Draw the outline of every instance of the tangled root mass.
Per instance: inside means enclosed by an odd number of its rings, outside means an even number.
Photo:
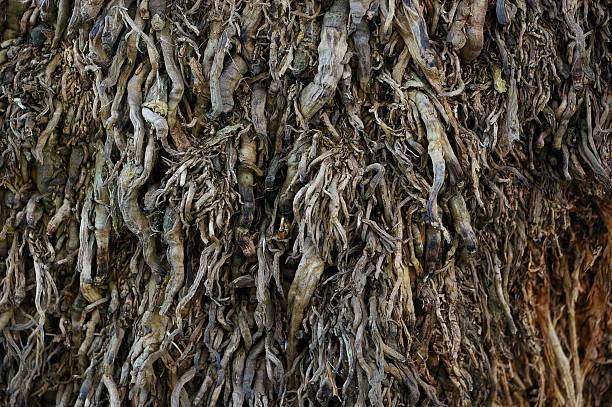
[[[3,405],[266,406],[284,405],[433,406],[525,405],[599,406],[610,400],[612,215],[611,188],[612,69],[610,7],[603,1],[501,0],[305,0],[0,0],[0,392]]]

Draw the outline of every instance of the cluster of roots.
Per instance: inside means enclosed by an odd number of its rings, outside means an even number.
[[[595,0],[305,0],[0,0],[0,404],[11,406],[200,406],[285,406],[350,405],[362,406],[601,405],[612,399],[611,263],[612,259],[612,59],[611,5]]]

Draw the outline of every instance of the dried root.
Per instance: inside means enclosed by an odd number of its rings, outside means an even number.
[[[291,287],[288,294],[288,309],[290,318],[290,322],[288,334],[288,344],[287,353],[288,363],[291,364],[296,356],[296,334],[304,314],[304,311],[316,289],[324,269],[324,264],[321,258],[317,256],[311,243],[308,244],[311,246],[306,249],[296,271]]]
[[[447,37],[447,39],[457,51],[461,51],[462,57],[468,61],[473,60],[478,57],[482,49],[484,41],[483,28],[485,20],[487,8],[487,0],[462,0],[458,5],[455,11],[455,16]]]
[[[338,83],[342,75],[344,67],[342,62],[348,49],[347,38],[348,0],[335,0],[329,11],[325,14],[321,31],[321,41],[318,48],[319,56],[319,63],[317,73],[312,83],[303,89],[300,95],[300,111],[305,119],[309,119],[327,103],[334,94]]]
[[[609,264],[612,260],[610,186],[612,107],[609,6],[593,0],[550,2],[387,0],[280,1],[124,0],[0,1],[0,405],[173,405],[390,405],[513,405],[604,405],[609,396],[610,302]]]

